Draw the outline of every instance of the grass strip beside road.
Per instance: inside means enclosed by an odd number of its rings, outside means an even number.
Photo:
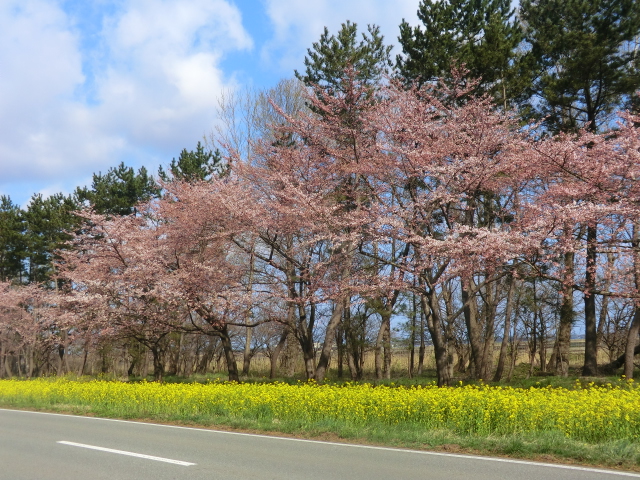
[[[223,382],[180,384],[134,383],[43,378],[32,380],[0,380],[0,405],[10,408],[23,408],[116,418],[146,420],[212,427],[222,426],[260,432],[275,432],[312,438],[322,438],[396,446],[509,456],[549,461],[554,459],[640,471],[640,388],[631,383],[607,384],[602,386],[577,384],[572,388],[519,388],[478,385],[441,388],[433,386],[412,387],[374,386],[367,384],[337,384],[229,383]]]

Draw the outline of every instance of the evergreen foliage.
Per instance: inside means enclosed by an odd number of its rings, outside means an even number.
[[[67,248],[66,242],[72,238],[70,233],[78,225],[79,219],[74,213],[78,207],[72,196],[67,196],[60,193],[45,198],[40,194],[34,194],[24,214],[24,224],[25,230],[24,239],[26,246],[25,258],[26,280],[31,283],[40,283],[48,281],[54,273],[53,264],[56,257],[56,250]]]
[[[11,281],[20,277],[22,272],[22,260],[25,254],[24,229],[25,231],[24,220],[20,207],[12,202],[9,196],[2,195],[0,198],[0,281]]]
[[[79,202],[87,201],[97,213],[103,213],[117,215],[128,215],[136,212],[136,205],[159,195],[159,188],[151,175],[149,175],[145,167],[141,167],[136,174],[132,167],[126,167],[122,162],[118,167],[112,168],[104,175],[100,173],[93,175],[93,181],[90,189],[85,187],[76,189],[76,196]]]
[[[305,68],[305,75],[295,71],[295,76],[308,86],[321,86],[327,94],[331,96],[348,93],[343,90],[350,83],[345,81],[345,69],[349,68],[353,69],[356,80],[373,88],[379,85],[384,75],[388,73],[391,66],[390,53],[392,47],[384,44],[384,40],[377,25],[367,25],[367,33],[362,33],[362,38],[358,43],[357,34],[357,24],[349,21],[343,23],[337,36],[331,35],[326,27],[318,42],[314,42],[312,48],[308,49],[304,60]]]
[[[521,28],[515,20],[515,11],[511,8],[509,0],[445,0],[437,2],[422,0],[417,15],[423,25],[412,27],[404,20],[400,26],[399,42],[403,53],[396,58],[396,66],[401,77],[408,83],[416,82],[420,84],[442,78],[450,78],[452,67],[464,66],[468,70],[468,78],[479,78],[480,82],[474,94],[490,92],[497,103],[505,107],[520,96],[529,80],[528,70],[517,48],[522,40]]]
[[[527,41],[531,47],[529,55],[535,67],[537,74],[531,86],[528,113],[533,116],[544,119],[551,131],[573,131],[586,126],[594,132],[603,128],[607,129],[607,115],[629,103],[633,94],[640,86],[640,78],[635,49],[632,44],[640,33],[640,4],[634,0],[522,0],[521,15]]]
[[[224,163],[221,155],[219,151],[206,151],[199,141],[195,151],[189,151],[183,149],[178,159],[173,158],[166,173],[162,167],[159,168],[158,174],[161,179],[165,181],[179,180],[188,182],[205,181],[217,176],[222,176],[227,172],[227,167]]]

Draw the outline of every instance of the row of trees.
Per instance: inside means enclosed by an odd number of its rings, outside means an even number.
[[[439,384],[449,383],[454,346],[451,331],[462,317],[470,349],[472,376],[488,379],[492,372],[492,352],[499,315],[503,317],[506,340],[516,284],[538,280],[555,283],[560,302],[553,368],[565,376],[568,371],[569,341],[574,317],[573,290],[584,293],[584,318],[587,329],[584,374],[594,375],[598,356],[590,347],[591,298],[597,295],[616,300],[637,298],[636,277],[640,270],[637,227],[640,138],[630,115],[611,136],[589,133],[538,138],[520,127],[515,118],[492,109],[489,98],[470,97],[468,88],[428,85],[406,89],[394,83],[380,87],[373,102],[368,88],[346,72],[343,97],[307,96],[315,111],[302,112],[274,130],[275,138],[288,138],[287,142],[262,139],[251,145],[249,160],[220,139],[227,151],[225,176],[189,181],[174,178],[163,184],[163,197],[141,205],[129,216],[83,212],[84,221],[68,250],[58,251],[55,284],[61,286],[48,306],[67,335],[136,340],[151,350],[158,379],[164,371],[164,346],[172,333],[198,333],[220,338],[231,378],[238,378],[229,326],[252,327],[275,320],[297,339],[304,358],[307,377],[323,380],[339,327],[349,339],[352,315],[362,304],[372,307],[381,318],[380,335],[388,341],[391,316],[401,294],[417,298],[435,350]],[[628,336],[626,373],[631,376],[638,323],[634,318]],[[317,324],[324,321],[322,346],[316,356]],[[30,307],[35,322],[40,308]],[[351,365],[356,357],[347,349]]]
[[[532,363],[537,353],[541,368],[567,376],[571,333],[578,317],[585,322],[584,376],[597,373],[598,347],[607,344],[613,367],[624,365],[626,376],[632,376],[640,319],[636,304],[640,279],[637,176],[639,148],[636,116],[620,114],[618,124],[607,114],[631,101],[640,81],[632,42],[640,30],[640,15],[633,1],[523,2],[517,18],[506,1],[420,3],[421,27],[400,26],[402,52],[390,77],[390,50],[374,26],[358,42],[356,25],[346,22],[336,37],[326,31],[308,53],[300,83],[286,80],[270,91],[222,98],[220,129],[211,136],[217,151],[184,152],[154,181],[143,169],[137,173],[123,165],[95,178],[91,189],[77,189],[74,199],[94,208],[73,215],[48,238],[39,259],[26,254],[30,236],[41,239],[7,198],[8,225],[3,256],[3,280],[13,280],[21,287],[4,286],[1,295],[0,372],[34,372],[57,354],[59,373],[71,349],[100,351],[104,359],[115,345],[128,354],[131,373],[144,350],[150,351],[158,380],[189,344],[192,372],[219,347],[231,379],[239,379],[233,334],[244,332],[244,372],[258,345],[266,345],[274,373],[280,353],[296,343],[308,378],[324,379],[336,343],[340,367],[345,360],[354,379],[362,378],[364,351],[372,318],[377,318],[374,347],[377,377],[391,374],[391,316],[401,311],[408,317],[410,348],[424,341],[425,328],[434,347],[438,384],[449,384],[455,367],[476,378],[501,378],[518,335],[526,334]],[[493,351],[496,339],[503,339],[496,366]],[[23,286],[27,280],[47,287]]]

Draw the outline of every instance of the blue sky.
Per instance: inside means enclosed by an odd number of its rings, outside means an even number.
[[[137,168],[143,165],[154,173],[185,148],[192,149],[216,127],[216,105],[222,92],[248,87],[271,88],[279,79],[291,77],[294,69],[302,70],[305,51],[318,39],[325,25],[334,34],[348,18],[364,30],[369,23],[379,24],[388,44],[397,44],[398,26],[403,18],[416,25],[418,0],[0,0],[0,194],[9,195],[15,203],[25,206],[33,194],[71,193],[76,186],[90,184],[92,172],[105,171],[121,162]]]

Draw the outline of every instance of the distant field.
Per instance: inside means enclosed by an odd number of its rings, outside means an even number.
[[[528,346],[522,341],[518,346],[515,358],[509,358],[505,367],[503,379],[511,373],[513,379],[529,375],[529,368],[522,368],[530,362]],[[391,362],[391,377],[396,380],[408,377],[409,363],[410,354],[407,348],[393,348]],[[427,380],[435,379],[435,358],[432,346],[426,345],[422,376],[417,375],[418,361],[418,354],[417,347],[414,357],[414,366],[413,375]],[[572,339],[569,358],[571,369],[580,370],[584,362],[584,339]],[[251,376],[258,377],[265,377],[269,375],[270,361],[266,356],[258,354],[251,361]],[[375,360],[373,351],[366,351],[364,357],[364,373],[366,379],[375,380]],[[337,356],[334,351],[328,373],[329,378],[337,379]],[[304,366],[301,356],[294,359],[294,371],[299,379],[303,374]],[[598,365],[608,364],[612,359],[601,347],[598,352]],[[453,354],[454,363],[453,378],[466,379],[468,373],[456,371],[458,356]],[[541,373],[539,351],[534,359],[533,375]],[[500,342],[496,342],[493,351],[493,360],[495,365],[498,358],[500,347]],[[343,378],[349,378],[349,371],[345,361],[343,368]],[[546,357],[546,363],[550,360],[552,352],[551,348],[547,346]],[[123,365],[122,370],[126,371]],[[513,365],[509,362],[513,360]]]

